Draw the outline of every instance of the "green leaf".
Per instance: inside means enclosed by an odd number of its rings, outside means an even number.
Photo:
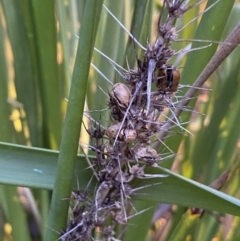
[[[23,14],[20,1],[7,1],[3,0],[2,2],[7,24],[9,26],[7,30],[11,46],[14,60],[14,82],[17,96],[17,100],[24,106],[24,110],[26,114],[26,118],[20,119],[22,122],[22,126],[26,126],[26,121],[28,126],[32,140],[32,144],[35,145],[39,144],[38,141],[39,138],[36,131],[36,123],[38,122],[37,105],[37,91],[36,91],[32,69],[31,54],[28,42],[28,36],[25,24],[24,14]],[[26,144],[26,139],[21,137],[21,144]],[[19,43],[21,43],[21,47],[19,47]]]
[[[3,185],[0,185],[0,201],[3,206],[5,215],[6,215],[6,221],[10,223],[12,228],[12,234],[11,232],[12,240],[26,241],[30,241],[30,235],[28,229],[28,224],[27,220],[26,213],[20,200],[20,197],[16,187]]]
[[[141,196],[137,195],[136,199],[137,198],[159,202],[177,204],[182,206],[202,208],[204,209],[216,211],[222,213],[227,213],[235,215],[240,216],[240,200],[230,196],[224,193],[211,188],[207,186],[192,180],[184,177],[178,174],[174,173],[167,169],[160,167],[159,174],[169,174],[169,177],[163,178],[159,180],[162,184],[160,185],[149,187],[144,190],[147,195]],[[145,180],[137,183],[137,185],[140,186],[146,185],[150,183],[154,183],[152,180]],[[150,170],[155,172],[156,174],[156,170]],[[155,183],[158,181],[155,178]]]
[[[81,28],[80,32],[80,36],[75,63],[72,79],[65,122],[64,125],[56,175],[55,178],[52,198],[48,223],[48,227],[49,227],[55,230],[62,230],[65,228],[68,214],[68,202],[62,202],[63,198],[69,197],[71,193],[71,189],[74,177],[74,170],[78,147],[78,143],[85,100],[86,91],[89,71],[93,48],[102,6],[102,1],[89,0],[86,4]],[[51,241],[56,239],[60,235],[47,228],[46,241]],[[82,180],[81,176],[80,180]]]
[[[0,111],[1,115],[0,122],[0,134],[1,132],[0,140],[3,141],[10,141],[12,123],[11,123],[9,118],[10,114],[10,106],[7,101],[8,99],[8,73],[7,69],[6,56],[4,42],[5,35],[4,34],[1,22],[0,23],[0,87],[1,85],[0,92]]]
[[[124,241],[141,240],[145,240],[146,237],[150,227],[152,218],[156,209],[157,204],[158,203],[147,200],[149,201],[137,201],[133,202],[133,205],[135,209],[139,212],[145,210],[144,212],[128,220],[129,224],[131,224],[127,229],[125,234],[124,235]],[[134,214],[133,212],[130,216]]]
[[[149,168],[149,173],[166,174],[170,176],[163,178],[158,178],[142,180],[137,181],[133,186],[137,187],[151,184],[151,186],[138,191],[145,194],[143,195],[134,195],[133,198],[137,200],[147,200],[157,202],[176,204],[188,207],[196,207],[216,211],[222,213],[227,213],[240,216],[240,200],[192,180],[186,178],[167,169],[159,167],[159,172],[154,168]],[[0,183],[6,183],[34,187],[52,189],[54,180],[57,161],[58,152],[57,152],[34,148],[30,148],[0,143]],[[91,171],[86,168],[87,164],[83,156],[78,156],[75,169],[75,181],[73,185],[73,189],[77,190],[77,177],[79,176],[80,189],[84,189],[91,177]],[[94,182],[90,187],[90,191],[94,191]],[[160,182],[162,184],[153,185]],[[62,197],[66,198],[68,195]]]
[[[38,63],[38,73],[39,75],[38,82],[42,104],[44,135],[43,133],[44,141],[44,146],[50,148],[54,149],[58,149],[60,145],[62,124],[61,102],[60,85],[58,70],[57,55],[57,35],[56,24],[54,14],[54,1],[42,0],[44,1],[31,1],[31,11],[33,15],[34,27],[34,31],[36,52]]]
[[[182,240],[186,240],[188,235],[190,234],[193,229],[194,231],[195,226],[199,221],[199,215],[193,215],[189,212],[186,212],[182,217],[182,218],[178,224],[174,226],[175,228],[173,232],[169,233],[170,234],[170,238],[169,236],[168,241],[175,241]]]
[[[0,142],[0,183],[19,186],[25,186],[35,188],[39,188],[44,189],[53,190],[54,182],[56,175],[57,163],[59,152],[40,148],[36,148],[17,145]],[[84,189],[87,184],[89,179],[91,176],[91,170],[87,169],[87,164],[84,156],[76,156],[75,158],[77,161],[73,176],[74,178],[74,184],[75,190],[77,187],[77,177],[81,176],[81,180],[79,183],[80,189]]]

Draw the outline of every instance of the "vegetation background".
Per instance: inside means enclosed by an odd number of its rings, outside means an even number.
[[[56,240],[59,236],[58,231],[65,228],[68,214],[68,202],[61,199],[70,197],[71,189],[85,188],[91,176],[84,155],[76,156],[81,128],[80,143],[88,143],[89,139],[85,130],[81,126],[84,109],[97,110],[107,108],[107,97],[100,87],[106,92],[110,89],[108,84],[94,68],[90,67],[90,61],[113,82],[122,81],[109,62],[100,54],[93,50],[93,45],[121,65],[126,67],[126,56],[130,66],[136,65],[135,50],[141,59],[142,53],[129,39],[127,34],[102,6],[103,2],[111,11],[133,34],[144,45],[154,41],[157,33],[156,28],[161,5],[159,1],[147,0],[98,1],[90,0],[44,0],[40,1],[34,0],[0,0],[0,165],[0,241]],[[239,120],[240,114],[239,48],[237,47],[226,59],[191,102],[189,108],[196,111],[182,113],[179,119],[185,128],[194,134],[175,135],[166,139],[166,145],[178,155],[174,158],[163,163],[163,173],[169,173],[170,177],[162,180],[162,184],[147,189],[145,195],[136,197],[134,204],[139,211],[152,206],[149,211],[131,220],[131,224],[127,228],[123,240],[162,240],[219,240],[236,241],[240,239],[240,200]],[[223,41],[238,23],[240,3],[234,0],[222,1],[210,0],[204,2],[185,14],[176,24],[177,30],[204,11],[205,5],[217,4],[185,28],[179,32],[179,39],[211,40],[212,45],[207,48],[185,54],[180,54],[170,62],[181,68],[181,87],[176,95],[181,99],[203,70],[219,47],[216,41]],[[173,43],[172,48],[176,50],[206,46],[210,42],[193,42],[186,41]],[[224,172],[229,175],[220,192],[208,187],[215,180],[222,181]],[[207,210],[201,218],[201,213],[193,214],[189,211],[188,207],[195,207]],[[101,114],[102,125],[107,126],[109,122],[108,110]],[[158,203],[169,203],[158,207],[158,217],[152,223],[152,218]],[[92,112],[92,117],[99,122],[100,112]],[[93,183],[89,188],[94,191]],[[191,0],[189,4],[196,3]]]

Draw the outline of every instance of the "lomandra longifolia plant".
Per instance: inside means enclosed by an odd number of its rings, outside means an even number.
[[[180,78],[180,73],[177,67],[168,64],[168,62],[173,56],[177,54],[171,47],[171,42],[177,40],[177,34],[174,25],[176,19],[180,17],[188,10],[195,6],[186,7],[186,1],[180,0],[170,1],[164,1],[164,7],[168,12],[168,16],[165,22],[161,22],[161,13],[160,15],[157,29],[158,33],[157,40],[153,43],[148,43],[146,48],[140,45],[136,39],[129,33],[136,45],[139,45],[144,51],[144,55],[137,60],[137,67],[132,69],[130,68],[120,73],[124,80],[113,85],[109,93],[109,104],[111,124],[105,128],[95,121],[88,115],[92,128],[86,128],[89,135],[90,135],[92,144],[90,148],[95,154],[94,158],[88,160],[90,166],[97,181],[97,186],[93,195],[88,194],[87,189],[73,193],[72,204],[72,217],[61,236],[61,240],[91,240],[94,235],[93,232],[97,230],[97,240],[118,240],[115,234],[116,226],[126,224],[131,217],[135,215],[142,214],[136,212],[130,216],[129,209],[135,210],[130,197],[140,189],[148,188],[148,184],[139,188],[134,188],[132,183],[138,179],[159,178],[166,176],[158,174],[155,175],[147,173],[145,167],[150,166],[157,168],[163,157],[152,147],[152,143],[158,139],[159,133],[169,131],[165,129],[166,119],[164,122],[162,117],[166,108],[175,108],[175,104],[172,100],[174,94],[178,89]],[[176,117],[171,120],[176,125],[180,125]]]

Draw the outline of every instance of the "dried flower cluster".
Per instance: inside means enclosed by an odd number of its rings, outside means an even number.
[[[94,194],[90,199],[86,191],[74,193],[75,206],[73,208],[73,216],[69,223],[65,232],[61,237],[61,240],[91,240],[94,229],[98,234],[98,240],[118,240],[114,237],[116,224],[125,224],[130,217],[126,214],[126,209],[131,203],[131,195],[139,189],[134,189],[131,184],[133,180],[155,177],[161,177],[164,175],[151,175],[145,173],[145,166],[157,166],[161,158],[155,149],[151,146],[151,142],[156,134],[160,132],[164,122],[160,122],[159,118],[164,109],[172,106],[171,99],[178,87],[180,74],[176,67],[167,64],[168,60],[174,55],[174,51],[170,48],[169,44],[177,38],[177,34],[173,25],[174,20],[182,15],[186,10],[182,0],[169,1],[164,2],[169,13],[166,23],[158,25],[159,36],[154,44],[148,44],[144,54],[143,60],[138,60],[138,65],[136,69],[131,69],[125,73],[125,83],[116,83],[112,88],[109,95],[109,107],[111,111],[111,119],[113,123],[105,130],[99,125],[93,130],[87,130],[95,146],[91,148],[97,154],[91,162],[98,185]],[[152,85],[156,86],[156,91],[151,91]],[[106,136],[108,141],[103,141]]]

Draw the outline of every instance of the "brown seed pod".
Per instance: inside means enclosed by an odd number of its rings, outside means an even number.
[[[165,93],[166,92],[175,92],[177,91],[180,79],[180,73],[178,69],[177,70],[175,66],[171,66],[167,65],[167,67],[163,69],[159,69],[159,72],[157,80],[157,84],[156,84],[160,91]]]
[[[148,145],[147,145],[142,144],[138,145],[133,148],[134,154],[136,159],[140,159],[144,160],[147,164],[150,164],[155,163],[156,159],[160,158],[159,157],[156,150],[150,146]]]
[[[114,139],[116,138],[118,133],[121,126],[121,123],[120,122],[118,123],[108,127],[105,132],[105,133],[109,138]],[[122,139],[123,137],[123,132],[121,131],[120,130],[119,139]]]
[[[127,143],[134,142],[136,140],[137,134],[136,130],[132,129],[126,129],[124,132],[124,141]]]
[[[136,140],[137,134],[136,130],[132,129],[121,129],[119,134],[118,139],[126,142],[127,143],[132,142]],[[105,132],[105,133],[109,138],[114,139],[117,137],[119,130],[121,126],[121,122],[120,122],[116,124],[108,127]]]
[[[115,83],[110,93],[110,96],[111,98],[115,103],[119,107],[123,109],[126,109],[130,101],[131,97],[131,92],[129,88],[125,85],[121,83]]]

